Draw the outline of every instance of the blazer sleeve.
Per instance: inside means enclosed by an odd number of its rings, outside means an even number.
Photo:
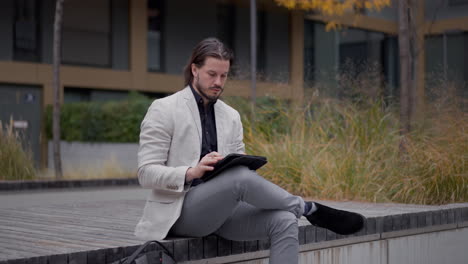
[[[244,154],[245,154],[245,145],[243,141],[243,128],[240,116],[238,112],[236,111],[235,110],[236,116],[236,121],[234,122],[235,126],[234,129],[235,133],[234,140],[235,150],[236,148],[235,153]]]
[[[166,165],[174,129],[174,125],[173,114],[170,107],[163,102],[156,100],[150,107],[144,119],[141,124],[140,138],[140,142],[138,154],[138,161],[139,165],[138,172],[138,177],[140,185],[144,188],[165,190],[172,192],[182,192],[186,186],[185,183],[185,176],[188,166],[170,167]]]

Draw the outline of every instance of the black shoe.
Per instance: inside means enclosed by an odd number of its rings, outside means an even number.
[[[364,225],[365,217],[357,213],[340,210],[331,208],[321,204],[314,202],[317,208],[317,210],[311,214],[306,216],[309,222],[313,225],[325,228],[342,235],[349,235],[357,232],[361,230]]]

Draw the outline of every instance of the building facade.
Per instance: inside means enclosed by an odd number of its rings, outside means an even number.
[[[234,50],[236,57],[231,79],[226,86],[225,96],[235,95],[248,97],[250,93],[249,48],[250,44],[249,11],[249,1],[215,0],[184,1],[177,0],[66,0],[64,7],[62,65],[61,69],[62,101],[67,102],[98,100],[117,100],[126,97],[128,91],[138,91],[156,97],[175,92],[183,87],[182,70],[194,45],[204,38],[212,36],[220,38]],[[258,0],[257,96],[268,95],[291,99],[302,99],[318,83],[331,81],[330,76],[349,61],[355,64],[366,62],[380,65],[384,82],[390,84],[389,94],[396,93],[399,73],[398,56],[397,20],[398,16],[396,4],[377,13],[362,14],[357,20],[353,14],[339,19],[345,27],[339,31],[325,31],[326,19],[316,14],[288,10],[277,6],[273,0]],[[52,75],[52,49],[55,0],[2,0],[0,6],[0,119],[4,123],[12,119],[17,130],[24,130],[38,165],[46,166],[47,149],[43,131],[44,108],[53,102]],[[419,62],[426,66],[424,73],[436,72],[461,81],[468,81],[468,0],[419,0],[418,18],[421,23],[418,34],[425,38],[425,48]],[[337,89],[329,94],[340,95]],[[420,89],[424,93],[424,81]]]

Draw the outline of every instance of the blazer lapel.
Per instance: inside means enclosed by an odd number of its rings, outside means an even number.
[[[192,118],[195,123],[198,133],[200,144],[201,147],[202,137],[202,132],[200,116],[199,112],[198,107],[196,104],[195,99],[191,90],[189,86],[187,86],[184,90],[184,97],[186,101],[186,104],[191,113]]]

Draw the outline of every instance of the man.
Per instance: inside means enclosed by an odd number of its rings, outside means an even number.
[[[136,228],[135,233],[140,238],[162,240],[169,234],[176,236],[202,237],[213,233],[227,239],[241,241],[271,239],[270,263],[297,263],[299,246],[298,237],[298,218],[304,215],[312,224],[329,229],[340,234],[350,234],[358,231],[363,227],[364,218],[359,214],[333,209],[317,203],[306,202],[300,197],[291,194],[245,167],[240,166],[227,170],[208,182],[204,182],[200,180],[204,173],[213,169],[213,165],[229,153],[244,153],[243,130],[238,112],[218,99],[223,91],[233,57],[232,53],[218,39],[211,38],[201,41],[194,49],[192,55],[185,69],[185,88],[170,96],[154,101],[141,124],[138,177],[141,186],[152,190],[145,207],[143,215]]]

